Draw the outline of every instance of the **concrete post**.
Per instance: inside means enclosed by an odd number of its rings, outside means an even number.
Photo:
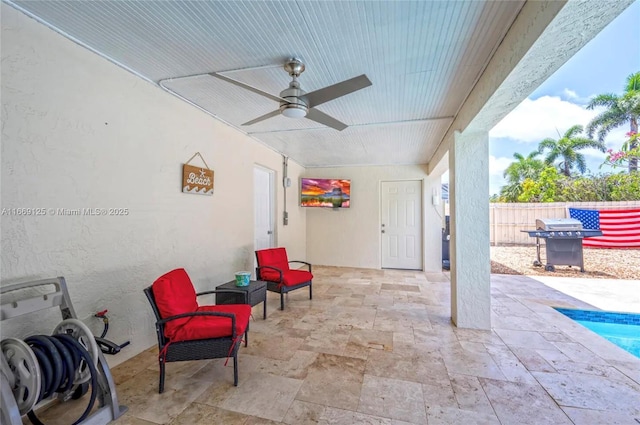
[[[451,237],[450,251],[451,263],[451,313],[454,324],[461,328],[491,329],[490,288],[489,192],[488,147],[488,132],[466,133],[455,132],[453,146],[449,153],[450,183],[450,215]]]

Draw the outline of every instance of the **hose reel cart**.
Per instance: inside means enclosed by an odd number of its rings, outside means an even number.
[[[89,404],[83,414],[74,424],[91,425],[104,425],[120,417],[127,411],[127,407],[119,405],[115,385],[108,365],[89,328],[77,318],[63,277],[14,284],[1,287],[0,322],[54,307],[59,307],[63,320],[55,328],[51,337],[42,335],[30,336],[23,341],[16,338],[6,338],[1,341],[0,362],[0,423],[8,425],[23,425],[22,416],[27,414],[33,423],[39,423],[34,410],[56,400],[63,402],[74,397],[80,385],[90,383],[91,393]],[[11,292],[17,299],[6,301]],[[92,411],[93,402],[98,402],[98,408]]]

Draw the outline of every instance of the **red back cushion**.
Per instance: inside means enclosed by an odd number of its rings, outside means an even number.
[[[153,283],[152,288],[157,307],[162,318],[166,318],[172,316],[196,311],[198,307],[195,290],[189,277],[185,270],[181,268],[171,271],[160,277]],[[169,321],[165,327],[165,335],[170,339],[177,329],[189,321],[189,317]]]
[[[275,267],[281,270],[285,273],[290,270],[286,249],[282,247],[278,248],[274,248],[256,251],[258,266],[268,266]],[[263,279],[274,280],[278,280],[278,272],[268,269],[261,270],[261,275]]]

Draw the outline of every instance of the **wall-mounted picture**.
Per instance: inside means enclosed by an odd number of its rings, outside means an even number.
[[[187,164],[183,164],[182,192],[191,194],[212,195],[214,187],[214,171],[207,168],[196,167]]]
[[[343,179],[325,179],[301,178],[301,206],[306,207],[344,208],[350,208],[350,194],[351,180]]]

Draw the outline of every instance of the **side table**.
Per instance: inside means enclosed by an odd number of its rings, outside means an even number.
[[[266,292],[267,283],[263,281],[256,281],[252,280],[248,286],[235,286],[235,280],[233,280],[217,286],[216,289],[230,289],[246,291],[248,292],[248,302],[252,307],[262,302],[263,304],[263,319],[267,319]],[[231,304],[244,303],[244,298],[240,294],[226,293],[216,293],[216,304]]]

